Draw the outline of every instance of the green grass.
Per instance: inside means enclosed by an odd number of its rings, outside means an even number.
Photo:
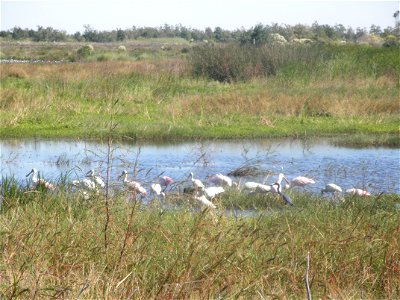
[[[202,138],[225,138],[301,137],[359,135],[357,144],[399,145],[395,137],[399,132],[398,67],[392,49],[379,49],[360,47],[335,48],[329,49],[326,60],[321,60],[317,50],[318,61],[310,65],[288,63],[281,66],[273,76],[225,84],[205,78],[191,76],[191,65],[176,53],[177,49],[162,51],[157,48],[140,47],[135,53],[128,51],[123,53],[108,49],[106,44],[85,62],[56,65],[37,64],[33,65],[1,65],[0,137],[66,137],[99,138],[107,136],[111,115],[117,126],[113,133],[115,137],[121,138],[125,136],[141,140],[176,140]],[[388,138],[371,139],[366,136],[378,134]],[[368,70],[375,61],[374,72]],[[306,54],[292,52],[289,56]],[[144,60],[137,58],[145,54]]]
[[[156,204],[145,207],[126,203],[119,197],[113,198],[109,205],[109,221],[105,237],[105,203],[102,197],[84,202],[75,194],[61,192],[51,194],[29,191],[18,194],[10,192],[4,200],[0,221],[1,228],[0,295],[5,298],[44,298],[48,297],[67,298],[133,298],[138,299],[161,298],[305,298],[304,274],[307,251],[311,254],[309,275],[312,297],[317,298],[341,298],[394,299],[400,296],[399,267],[398,263],[400,245],[398,236],[400,211],[394,207],[399,201],[398,195],[366,198],[348,197],[346,202],[333,206],[329,202],[303,194],[292,195],[296,205],[292,209],[273,197],[246,196],[234,193],[227,194],[217,202],[218,211],[192,211],[193,200],[169,199],[175,210],[162,210]],[[221,214],[223,207],[230,208],[245,207],[256,208],[255,217],[233,217]]]

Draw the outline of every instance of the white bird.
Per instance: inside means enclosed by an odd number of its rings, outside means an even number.
[[[118,178],[119,180],[122,176],[124,185],[126,186],[128,190],[133,192],[136,194],[140,194],[146,196],[147,194],[147,192],[145,188],[138,182],[132,180],[128,180],[127,178],[128,174],[126,170],[124,170]]]
[[[74,180],[72,181],[72,185],[82,189],[79,189],[79,193],[82,195],[85,200],[89,200],[92,194],[98,194],[98,189],[93,181],[87,178],[85,178],[81,180]]]
[[[91,180],[87,178],[85,178],[81,180],[74,180],[72,181],[72,185],[75,185],[73,186],[83,188],[85,189],[92,192],[96,192],[97,190],[96,184]]]
[[[194,199],[198,201],[202,204],[208,207],[213,208],[215,209],[216,207],[211,201],[207,199],[207,198],[204,194],[200,195],[197,192],[194,196]]]
[[[218,195],[226,191],[225,190],[223,187],[211,186],[213,187],[208,187],[204,189],[204,193],[206,196],[207,197],[212,200],[213,199]]]
[[[252,191],[256,189],[259,185],[261,185],[260,183],[254,182],[247,182],[243,185],[243,189],[248,190],[252,190]]]
[[[34,168],[25,176],[27,177],[31,175],[32,174],[31,180],[33,184],[32,187],[32,188],[36,189],[39,185],[47,190],[54,190],[54,185],[44,179],[40,178],[39,178],[38,174],[39,174],[37,169],[35,168]]]
[[[371,194],[367,191],[360,189],[356,188],[346,189],[346,194],[360,196],[370,196]]]
[[[86,177],[88,177],[92,178],[92,179],[96,185],[97,186],[101,188],[105,188],[105,184],[102,178],[98,176],[95,175],[95,172],[92,168],[91,170],[87,172]]]
[[[219,174],[212,175],[208,180],[212,183],[216,185],[227,186],[231,187],[233,184],[233,182],[231,178],[222,174],[218,173]]]
[[[326,184],[325,188],[321,190],[321,195],[325,193],[331,193],[333,197],[337,196],[335,195],[342,192],[342,188],[337,185],[332,183],[329,184]]]
[[[195,190],[204,190],[205,186],[204,185],[199,179],[195,179],[192,172],[191,171],[189,176],[191,177],[192,184]]]
[[[165,198],[165,194],[166,193],[162,192],[162,188],[160,184],[156,183],[155,184],[151,184],[151,188],[152,194],[153,192],[156,196],[160,197]]]
[[[310,184],[315,184],[315,181],[313,179],[302,176],[300,176],[293,178],[290,182],[290,186],[293,187],[303,187]]]
[[[290,183],[283,173],[280,173],[278,176],[278,180],[275,182],[279,184],[282,189],[281,182],[282,184],[282,180],[286,180],[284,181],[288,184],[286,184],[286,188],[289,188],[290,187]]]

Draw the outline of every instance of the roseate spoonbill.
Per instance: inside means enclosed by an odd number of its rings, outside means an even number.
[[[360,189],[356,188],[346,189],[346,194],[360,196],[370,196],[371,194],[367,191]]]
[[[198,192],[194,195],[194,199],[198,201],[202,204],[208,207],[213,208],[215,209],[216,207],[211,201],[207,199],[207,198],[204,194],[200,195],[199,196]]]
[[[95,172],[92,168],[91,170],[87,172],[86,177],[92,178],[92,179],[96,185],[97,186],[101,188],[105,188],[105,184],[102,178],[98,176],[95,175]]]
[[[159,184],[164,187],[166,187],[174,182],[174,181],[171,177],[167,176],[163,176],[159,178]]]
[[[195,179],[192,172],[191,171],[189,176],[191,177],[192,184],[195,190],[204,190],[205,186],[204,185],[199,179]]]
[[[136,194],[140,194],[146,196],[147,194],[147,192],[145,188],[138,182],[132,180],[128,180],[128,173],[125,169],[118,178],[118,179],[123,178],[123,182],[125,186],[126,186],[128,190],[133,192]]]
[[[157,183],[153,184],[151,184],[151,188],[152,194],[153,192],[156,196],[161,197],[164,199],[165,197],[165,193],[163,192],[162,191],[161,185]]]
[[[40,178],[39,178],[38,174],[39,176],[38,170],[35,168],[34,168],[25,176],[27,177],[31,175],[32,174],[31,178],[32,184],[33,182],[32,188],[36,189],[39,185],[47,190],[54,190],[54,185],[44,179]]]
[[[216,185],[227,186],[231,187],[233,184],[233,182],[231,178],[222,174],[218,173],[219,174],[212,175],[208,180],[212,183]]]
[[[300,176],[293,178],[290,182],[290,187],[303,187],[310,184],[315,184],[315,181],[313,179],[302,176]]]
[[[213,199],[218,195],[226,191],[225,190],[223,187],[211,186],[213,187],[208,187],[204,189],[204,193],[206,196],[207,197],[212,200]]]

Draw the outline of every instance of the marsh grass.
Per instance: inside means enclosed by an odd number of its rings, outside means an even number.
[[[286,49],[281,55],[288,58],[272,58],[280,62],[273,76],[252,76],[246,81],[240,80],[227,84],[201,77],[191,77],[192,65],[178,55],[151,57],[141,60],[120,60],[113,55],[131,55],[128,48],[127,53],[109,52],[107,48],[99,49],[89,61],[69,64],[19,64],[1,65],[0,136],[5,137],[25,137],[29,136],[54,137],[105,137],[106,131],[107,103],[118,98],[119,104],[115,114],[115,119],[119,126],[115,133],[120,139],[124,136],[144,140],[159,140],[205,138],[224,138],[301,137],[360,133],[365,135],[372,134],[398,134],[398,118],[400,107],[398,99],[399,82],[398,57],[392,49],[373,49],[361,47],[315,48],[309,53],[303,49]],[[270,50],[272,57],[279,52]],[[383,138],[378,143],[388,143]],[[318,59],[308,64],[313,57]],[[298,56],[303,58],[295,63]]]
[[[356,45],[337,46],[331,45],[288,45],[267,44],[260,46],[243,46],[227,44],[229,45],[207,45],[195,47],[189,56],[192,66],[192,71],[195,76],[205,76],[211,79],[223,82],[246,81],[259,77],[281,74],[288,78],[300,78],[304,79],[321,77],[330,78],[342,77],[343,78],[360,77],[398,76],[400,70],[399,65],[398,49],[390,49],[375,47]]]
[[[192,201],[169,198],[170,205],[175,205],[175,210],[162,209],[158,204],[146,206],[125,202],[122,197],[113,198],[109,206],[108,248],[104,248],[103,238],[104,224],[104,200],[101,195],[86,202],[70,192],[44,193],[23,193],[22,197],[28,197],[29,201],[18,201],[10,187],[8,207],[0,215],[1,230],[0,293],[4,298],[109,298],[113,299],[186,298],[304,298],[306,291],[303,283],[307,251],[311,253],[309,278],[312,296],[316,298],[369,298],[399,298],[399,212],[394,206],[399,200],[397,196],[374,197],[367,199],[352,197],[335,206],[317,197],[296,195],[295,207],[290,209],[275,199],[263,197],[254,217],[231,217],[222,213],[222,208],[229,202],[241,207],[251,197],[233,192],[216,201],[219,209],[215,212],[193,209]],[[177,200],[187,204],[176,206]]]

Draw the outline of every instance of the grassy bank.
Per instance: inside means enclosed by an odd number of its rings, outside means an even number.
[[[1,228],[0,295],[5,298],[41,298],[45,297],[68,298],[107,298],[118,299],[181,298],[190,296],[196,298],[305,298],[304,278],[307,252],[311,254],[309,275],[312,297],[317,298],[332,298],[339,299],[360,298],[375,299],[379,298],[394,299],[400,297],[399,264],[399,211],[394,205],[399,198],[388,195],[378,198],[347,198],[347,202],[333,207],[326,201],[305,195],[294,198],[296,207],[288,208],[275,198],[260,198],[251,205],[260,207],[255,218],[231,217],[219,213],[223,207],[242,206],[245,201],[253,201],[247,196],[229,193],[217,203],[219,209],[213,213],[206,211],[192,211],[192,200],[173,211],[163,211],[154,206],[143,208],[138,204],[127,204],[120,198],[114,198],[109,204],[109,221],[105,235],[106,214],[104,198],[83,201],[70,193],[44,194],[32,191],[21,193],[9,193],[4,201],[0,221]],[[170,199],[172,205],[177,203]]]
[[[354,60],[356,50],[347,50],[351,54],[333,55],[327,61],[322,61],[313,68],[302,68],[302,64],[282,64],[275,75],[227,84],[200,77],[192,77],[190,62],[178,57],[137,60],[123,60],[89,61],[70,64],[1,65],[0,137],[103,137],[107,134],[111,118],[116,125],[114,136],[146,140],[209,138],[307,137],[340,135],[357,133],[360,137],[374,134],[388,136],[388,139],[374,139],[373,144],[393,144],[393,136],[399,133],[399,89],[398,72],[392,63],[385,68],[387,61],[391,61],[393,50],[380,49],[377,53],[363,55],[371,58],[382,57],[371,67],[360,66],[365,62]]]

